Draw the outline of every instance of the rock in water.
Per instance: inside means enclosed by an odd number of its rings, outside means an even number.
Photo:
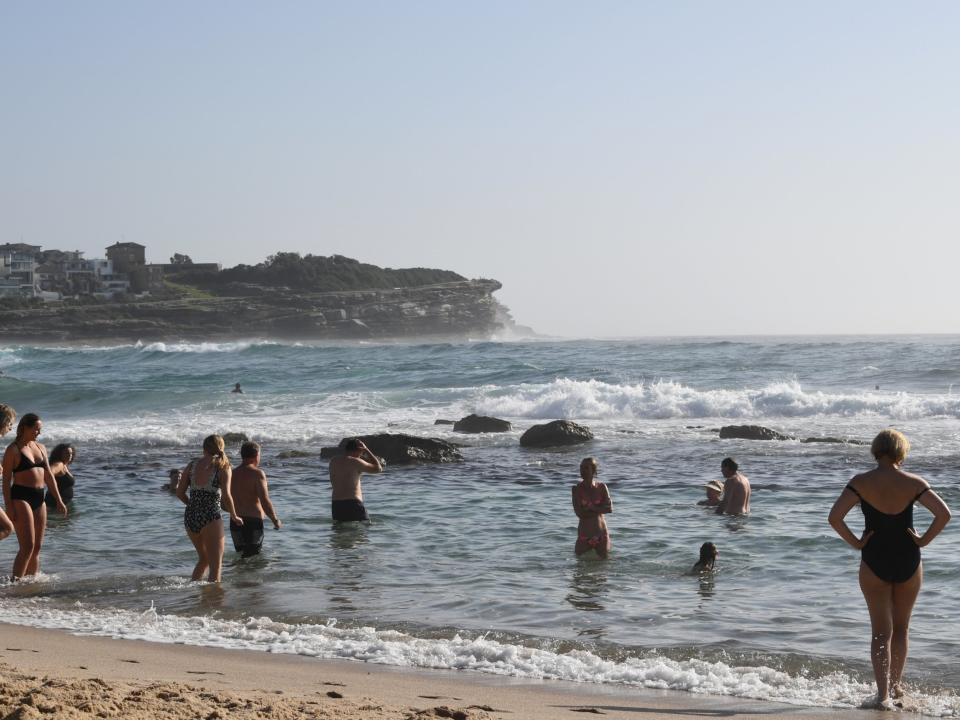
[[[374,435],[360,436],[360,438],[374,454],[381,458],[389,465],[402,465],[456,462],[462,461],[463,457],[456,445],[439,439],[423,438],[402,434],[383,433]],[[328,459],[343,452],[343,447],[349,438],[343,438],[336,448],[327,447],[321,449],[321,458]]]
[[[522,447],[551,447],[575,445],[591,441],[594,437],[589,428],[570,421],[558,420],[542,425],[535,425],[524,432],[519,441]]]
[[[471,414],[454,423],[453,430],[457,432],[472,433],[505,432],[511,430],[512,426],[510,422],[496,418]]]
[[[720,428],[719,435],[720,439],[739,439],[762,440],[790,440],[794,438],[762,426],[750,425],[738,425],[736,426],[725,426]]]

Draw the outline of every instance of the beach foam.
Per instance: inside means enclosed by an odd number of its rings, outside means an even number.
[[[871,685],[839,672],[816,677],[789,674],[769,667],[750,667],[694,659],[675,660],[656,654],[611,661],[586,650],[561,652],[500,642],[483,635],[457,635],[450,639],[428,639],[393,630],[378,630],[372,627],[340,627],[334,619],[325,624],[288,624],[261,617],[240,621],[161,614],[151,607],[139,613],[123,610],[88,609],[77,603],[74,609],[56,609],[43,599],[0,600],[0,621],[99,636],[302,655],[332,659],[347,659],[395,666],[472,671],[522,678],[618,684],[756,699],[823,707],[857,707],[871,691]],[[931,696],[914,698],[925,714],[948,716],[960,714],[960,698]]]

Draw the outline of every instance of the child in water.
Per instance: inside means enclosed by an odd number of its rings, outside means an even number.
[[[718,551],[715,545],[711,542],[704,542],[701,547],[699,560],[692,566],[691,573],[697,573],[705,571],[713,571],[715,562],[718,555]]]

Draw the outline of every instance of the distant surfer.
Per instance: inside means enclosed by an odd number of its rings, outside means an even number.
[[[259,554],[263,540],[263,517],[269,517],[275,529],[279,530],[282,524],[270,499],[266,475],[259,467],[260,457],[260,446],[256,442],[248,441],[242,444],[240,450],[241,464],[233,470],[231,490],[237,514],[241,517],[243,524],[238,526],[231,522],[230,530],[235,549],[245,557]]]
[[[237,382],[231,392],[234,393],[238,393],[243,394],[243,391],[239,382]]]
[[[368,517],[363,501],[361,478],[363,472],[374,473],[382,472],[383,466],[379,458],[369,450],[363,441],[358,438],[351,438],[344,443],[344,454],[333,457],[329,465],[330,482],[332,487],[332,516],[335,521],[367,521]]]
[[[749,479],[739,471],[739,467],[733,458],[727,457],[721,461],[721,471],[725,480],[723,486],[723,494],[722,498],[717,506],[716,513],[734,515],[749,514],[751,490]]]
[[[575,544],[575,554],[579,556],[593,549],[600,558],[607,558],[611,545],[609,534],[604,515],[612,512],[612,503],[607,486],[603,483],[597,481],[598,463],[594,457],[589,457],[582,460],[579,467],[581,482],[572,488],[573,509],[579,519],[577,540]]]

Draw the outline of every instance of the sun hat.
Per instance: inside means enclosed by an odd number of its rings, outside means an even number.
[[[718,492],[723,492],[723,485],[720,481],[716,480],[712,480],[702,486],[703,487],[714,490]]]

